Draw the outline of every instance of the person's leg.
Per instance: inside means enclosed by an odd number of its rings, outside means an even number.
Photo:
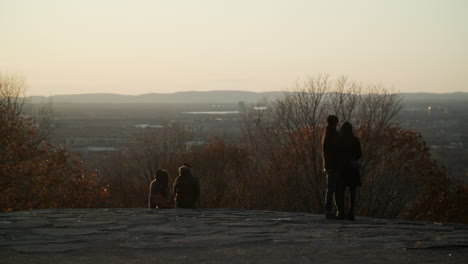
[[[337,208],[337,219],[344,219],[344,208],[345,190],[346,186],[343,184],[338,183],[336,186],[335,196]]]
[[[356,186],[350,186],[350,207],[348,217],[349,220],[355,220],[354,216],[354,212],[356,197]]]
[[[336,180],[335,173],[332,171],[327,171],[326,175],[327,179],[327,188],[325,200],[325,203],[326,217],[330,217],[330,216],[334,215],[332,211],[333,207],[333,200],[336,187]]]

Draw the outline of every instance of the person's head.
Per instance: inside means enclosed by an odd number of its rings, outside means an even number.
[[[163,183],[167,184],[169,180],[169,176],[167,170],[157,169],[155,173],[155,179],[162,182]]]
[[[336,127],[338,123],[339,120],[337,116],[335,115],[329,115],[327,118],[327,122],[328,126],[334,126]]]
[[[345,136],[354,136],[353,132],[353,128],[351,123],[346,121],[341,126],[340,131],[340,135]]]
[[[191,171],[190,167],[184,165],[180,167],[179,170],[179,176],[191,176]]]

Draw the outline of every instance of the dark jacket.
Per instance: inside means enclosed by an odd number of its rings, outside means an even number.
[[[337,147],[338,133],[336,129],[336,127],[327,126],[323,136],[322,145],[323,168],[326,170],[335,169],[339,168],[338,167],[338,151]]]
[[[169,193],[169,189],[166,182],[165,186],[160,180],[156,179],[152,181],[150,185],[149,198],[148,204],[149,208],[156,208],[157,205],[158,207],[159,208],[170,208],[169,198],[170,194]],[[162,200],[158,201],[157,200],[158,196]]]
[[[360,159],[362,155],[361,145],[359,139],[354,136],[340,136],[338,139],[338,148],[339,156],[338,154],[339,166],[339,175],[337,179],[337,184],[342,184],[348,186],[357,186],[361,185],[360,174],[360,168],[352,165],[353,161],[356,161]]]
[[[198,201],[200,194],[200,188],[199,183],[197,178],[191,175],[182,175],[177,177],[175,181],[173,186],[173,190],[176,206],[176,207],[181,208],[195,208],[196,202]]]

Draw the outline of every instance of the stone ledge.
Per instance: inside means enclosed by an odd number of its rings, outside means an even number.
[[[220,209],[201,209],[193,210],[175,209],[161,210],[139,209],[58,209],[4,213],[0,213],[0,262],[15,263],[77,263],[81,262],[120,263],[148,263],[149,259],[175,263],[195,262],[214,263],[294,263],[309,263],[315,260],[330,263],[395,263],[400,262],[423,263],[440,263],[458,261],[462,263],[468,259],[468,226],[452,224],[436,224],[424,222],[362,218],[352,221],[327,220],[321,215],[301,213]]]

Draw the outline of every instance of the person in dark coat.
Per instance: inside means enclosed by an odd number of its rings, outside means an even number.
[[[173,186],[173,190],[176,208],[196,208],[196,204],[199,199],[200,193],[200,188],[199,183],[197,178],[192,175],[190,167],[186,165],[179,167],[179,175],[174,182]]]
[[[360,174],[360,159],[362,155],[361,145],[359,140],[353,133],[353,128],[350,122],[344,122],[341,127],[338,139],[338,159],[339,171],[337,179],[336,192],[335,197],[338,210],[337,215],[338,219],[345,219],[344,208],[344,200],[346,187],[349,187],[350,195],[350,207],[347,216],[348,220],[354,220],[354,213],[356,194],[356,188],[361,185]]]
[[[333,197],[335,193],[336,180],[338,169],[338,152],[337,145],[338,133],[337,131],[338,117],[334,115],[329,115],[327,118],[327,126],[325,130],[322,142],[322,148],[323,168],[326,173],[327,181],[327,188],[325,200],[325,207],[326,213],[325,217],[328,219],[333,219],[335,215],[332,211],[333,209]]]
[[[151,182],[150,186],[149,195],[149,199],[148,204],[149,208],[153,208],[164,209],[170,208],[170,192],[168,183],[169,179],[168,171],[164,170],[158,169],[155,174],[155,179]]]

